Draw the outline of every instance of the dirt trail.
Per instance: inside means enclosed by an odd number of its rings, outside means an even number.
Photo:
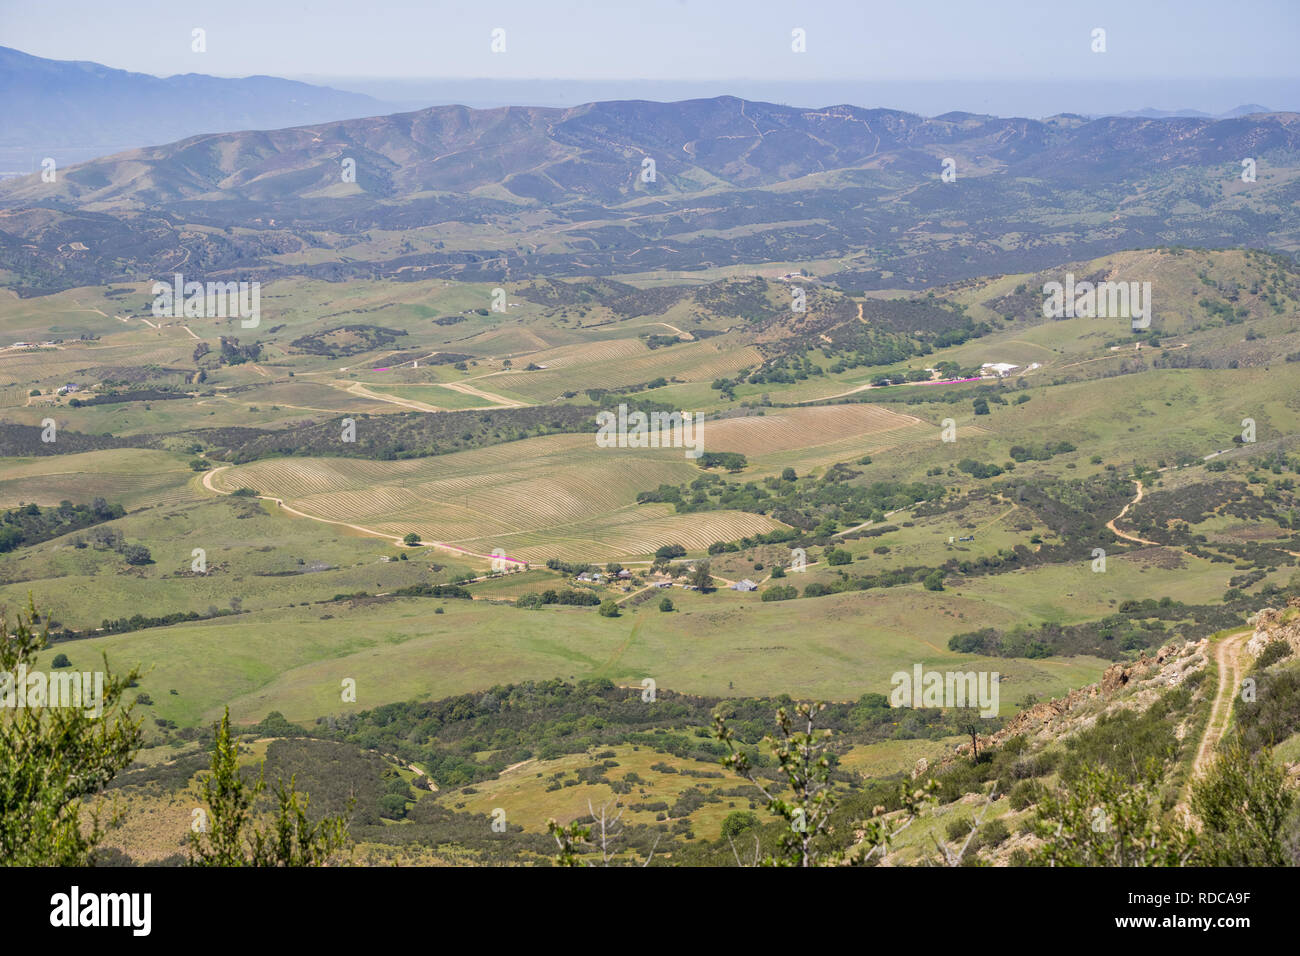
[[[444,409],[422,402],[410,399],[403,399],[396,396],[374,392],[363,383],[355,382],[343,390],[348,393],[372,400],[394,404],[414,411],[431,412],[440,412]]]
[[[403,536],[380,531],[352,523],[325,518],[300,511],[284,503],[283,499],[265,495],[255,495],[257,499],[275,502],[280,509],[287,513],[319,522],[348,528],[366,535],[386,539],[399,545],[403,544]],[[453,545],[438,542],[422,541],[419,546],[440,549],[487,560],[500,559],[498,555],[481,554]],[[231,466],[225,465],[203,472],[201,485],[207,490],[220,496],[230,494],[217,489],[210,480],[217,474]],[[510,558],[504,559],[516,564],[523,564]]]
[[[520,408],[529,407],[528,403],[512,400],[500,395],[486,391],[462,382],[444,382],[440,384],[445,388],[494,403],[500,407]]]
[[[682,330],[675,326],[662,321],[652,324],[657,324],[665,327],[677,333],[688,341],[694,341],[695,337],[692,333]]]
[[[801,401],[793,403],[798,406],[822,403],[838,398],[858,394],[864,391],[876,389],[909,387],[930,386],[944,383],[928,379],[927,381],[905,382],[894,385],[875,385],[867,383],[839,393]],[[985,376],[981,376],[981,381],[985,379]]]
[[[1247,628],[1227,635],[1207,650],[1218,670],[1218,680],[1210,715],[1198,746],[1190,775],[1177,809],[1185,819],[1190,817],[1189,799],[1192,783],[1203,775],[1214,754],[1214,749],[1227,731],[1245,667],[1243,650],[1253,631]]]
[[[1008,509],[976,529],[975,534],[981,533],[993,525],[999,522],[1020,507],[1018,504],[1013,504]]]
[[[833,537],[837,537],[855,532],[867,528],[876,522],[869,520],[856,526],[845,529],[834,533]],[[885,520],[893,515],[907,509],[897,509],[885,513]]]
[[[1193,765],[1193,777],[1200,775],[1208,763],[1214,748],[1227,730],[1244,669],[1243,650],[1252,633],[1252,629],[1244,629],[1229,635],[1213,646],[1213,658],[1218,669],[1218,684],[1210,716]]]
[[[1137,490],[1136,496],[1127,504],[1116,517],[1107,522],[1107,528],[1119,537],[1129,541],[1158,547],[1163,546],[1158,542],[1152,541],[1120,531],[1116,526],[1116,522],[1122,519],[1131,507],[1142,500],[1144,493],[1144,488],[1141,480],[1136,480]]]
[[[596,670],[595,674],[605,674],[617,663],[636,638],[644,621],[644,613],[637,616],[627,637],[618,647],[609,659]]]

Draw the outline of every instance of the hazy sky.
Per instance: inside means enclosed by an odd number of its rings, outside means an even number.
[[[625,79],[934,80],[965,78],[1055,77],[1080,81],[1156,76],[1249,77],[1300,75],[1300,0],[1091,0],[1085,3],[1048,0],[806,0],[785,3],[774,0],[471,0],[226,0],[187,2],[120,0],[62,0],[57,4],[0,0],[0,44],[48,58],[93,60],[109,66],[160,75],[195,71],[218,75]],[[489,34],[495,27],[506,30],[506,53],[492,54]],[[207,30],[207,52],[191,52],[191,29]],[[1091,30],[1106,29],[1107,53],[1091,52]],[[807,53],[791,52],[791,30],[806,30]]]

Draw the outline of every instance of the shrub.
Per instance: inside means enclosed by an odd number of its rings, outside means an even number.
[[[732,838],[746,831],[757,827],[759,823],[757,815],[750,811],[744,810],[737,810],[728,814],[721,826],[721,837],[725,839]]]
[[[979,833],[978,838],[983,846],[996,847],[1009,838],[1010,832],[1006,824],[1000,819],[996,819],[984,824]]]
[[[1012,789],[1009,795],[1010,806],[1015,810],[1022,810],[1038,801],[1042,792],[1042,786],[1034,779],[1021,779]]]
[[[148,548],[140,545],[126,545],[122,548],[121,552],[128,564],[136,566],[141,565],[151,564],[152,560],[151,553]]]
[[[1284,658],[1290,656],[1291,652],[1290,645],[1284,640],[1276,640],[1269,643],[1261,653],[1255,663],[1255,669],[1263,669]]]
[[[390,793],[379,798],[378,804],[380,817],[388,819],[402,819],[406,814],[406,799],[402,795]]]

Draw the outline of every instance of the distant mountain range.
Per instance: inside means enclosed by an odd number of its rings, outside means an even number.
[[[482,109],[513,105],[566,108],[585,102],[644,99],[663,102],[710,98],[723,89],[746,95],[741,98],[808,105],[833,102],[909,102],[913,113],[928,113],[922,102],[945,102],[950,109],[955,95],[973,105],[989,98],[967,96],[967,87],[937,96],[922,84],[806,83],[777,84],[770,81],[626,81],[459,79],[389,80],[355,77],[310,78],[304,82],[265,76],[222,78],[197,73],[160,77],[116,69],[93,62],[51,60],[0,46],[0,100],[6,107],[0,127],[0,175],[37,171],[41,157],[53,154],[61,166],[132,148],[168,143],[198,134],[275,129],[387,114],[441,104],[461,104]],[[1122,113],[1087,112],[1088,116],[1233,118],[1270,109],[1248,104],[1218,115],[1188,109],[1169,111],[1150,108]],[[364,89],[377,96],[344,90]]]
[[[767,186],[837,171],[858,170],[861,175],[934,177],[943,157],[957,158],[963,171],[986,171],[1014,177],[1088,182],[1183,165],[1232,162],[1270,150],[1300,149],[1300,115],[1268,114],[1221,120],[1193,118],[1087,118],[1067,114],[1041,121],[957,113],[928,118],[893,110],[841,106],[802,109],[725,97],[676,103],[629,101],[594,103],[568,109],[521,107],[479,110],[453,106],[274,130],[207,134],[100,158],[64,171],[54,185],[33,176],[0,183],[0,202],[29,201],[110,209],[198,200],[269,202],[350,197],[391,200],[431,193],[473,194],[490,189],[496,197],[551,204],[582,200],[607,203],[647,196]],[[354,183],[342,174],[349,159],[356,167]],[[653,162],[653,184],[642,179],[646,162]]]
[[[387,112],[391,107],[369,96],[267,76],[228,79],[193,73],[162,78],[110,68],[93,62],[45,59],[0,46],[0,100],[5,106],[0,128],[0,147],[15,150],[121,148],[169,142],[199,133],[278,128]]]
[[[1113,114],[1125,118],[1168,118],[1181,117],[1223,119],[1230,119],[1255,114],[1261,114],[1275,112],[1269,108],[1258,104],[1245,104],[1220,114],[1211,114],[1196,110],[1186,109],[1169,111],[1150,108]]]
[[[1300,239],[1300,181],[1291,158],[1300,150],[1300,113],[1258,113],[1226,119],[1057,116],[1036,120],[954,112],[930,118],[896,110],[843,105],[806,109],[723,96],[669,103],[634,100],[591,103],[571,108],[446,106],[273,130],[206,133],[61,168],[54,183],[33,174],[0,182],[0,277],[23,293],[167,274],[179,264],[214,276],[489,280],[695,269],[741,264],[822,261],[835,264],[827,277],[847,288],[924,285],[1011,269],[1026,271],[1124,249],[1174,244],[1290,248]],[[1240,180],[1245,158],[1256,161],[1257,181]],[[940,174],[948,159],[958,178],[947,182]]]

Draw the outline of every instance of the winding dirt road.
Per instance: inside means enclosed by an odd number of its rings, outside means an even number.
[[[380,531],[356,524],[322,517],[304,512],[287,505],[281,498],[261,494],[253,496],[261,500],[275,502],[280,509],[289,514],[319,522],[347,528],[366,535],[386,539],[398,545],[403,545],[403,536]],[[457,546],[440,542],[421,541],[419,546],[435,548],[488,560],[503,560],[511,564],[524,565],[523,561],[497,555],[482,554]],[[201,484],[207,490],[218,495],[229,495],[212,485],[211,480],[215,475],[231,466],[223,465],[203,473]]]
[[[1152,541],[1120,531],[1116,526],[1116,522],[1122,519],[1131,507],[1142,500],[1144,493],[1144,488],[1141,481],[1135,479],[1137,487],[1136,495],[1121,511],[1116,517],[1107,522],[1107,528],[1113,532],[1117,537],[1133,542],[1160,547],[1159,542]]]

